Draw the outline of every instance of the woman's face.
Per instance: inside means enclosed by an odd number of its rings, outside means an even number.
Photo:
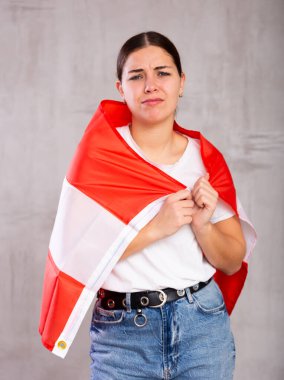
[[[123,70],[121,82],[117,81],[116,85],[121,95],[126,102],[132,114],[133,119],[137,120],[146,124],[150,124],[162,122],[166,120],[174,118],[175,112],[180,94],[182,94],[185,79],[185,75],[179,76],[177,69],[171,56],[164,49],[154,46],[149,46],[131,53],[126,60]]]

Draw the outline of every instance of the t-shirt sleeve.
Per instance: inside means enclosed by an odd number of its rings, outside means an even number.
[[[217,206],[215,210],[213,215],[210,220],[213,224],[218,222],[229,218],[235,215],[235,213],[229,205],[221,199],[219,197],[218,201]]]

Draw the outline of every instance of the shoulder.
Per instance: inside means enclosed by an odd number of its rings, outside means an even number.
[[[199,139],[188,136],[179,132],[177,132],[177,135],[179,135],[180,142],[180,146],[182,147],[186,147],[188,143],[190,146],[191,150],[194,150],[200,153],[200,141]]]
[[[184,151],[186,148],[189,142],[189,138],[181,133],[175,132],[175,144],[174,144],[177,151]]]

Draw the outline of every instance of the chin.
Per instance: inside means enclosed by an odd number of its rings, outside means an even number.
[[[170,118],[174,119],[175,117],[175,111],[171,112],[162,112],[154,110],[149,110],[149,112],[138,113],[132,112],[133,117],[138,121],[142,122],[146,124],[156,124],[161,123],[169,119]]]
[[[137,117],[137,120],[141,121],[142,123],[151,125],[151,124],[155,125],[153,124],[159,124],[163,122],[168,118],[166,117],[153,117],[151,116],[147,117],[143,116],[145,117],[141,117],[138,119]]]

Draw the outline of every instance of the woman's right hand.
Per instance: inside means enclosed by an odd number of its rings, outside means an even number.
[[[196,212],[198,208],[192,198],[191,192],[185,189],[169,195],[164,202],[160,210],[156,216],[149,222],[149,228],[157,240],[163,238],[172,234],[176,232],[181,226],[186,224],[190,224],[192,220],[192,215]]]
[[[157,215],[143,227],[129,245],[119,260],[123,260],[134,253],[143,249],[150,244],[174,233],[184,224],[190,224],[192,220],[192,216],[198,208],[193,201],[191,193],[189,190],[180,190],[180,191],[170,194],[166,199]]]

